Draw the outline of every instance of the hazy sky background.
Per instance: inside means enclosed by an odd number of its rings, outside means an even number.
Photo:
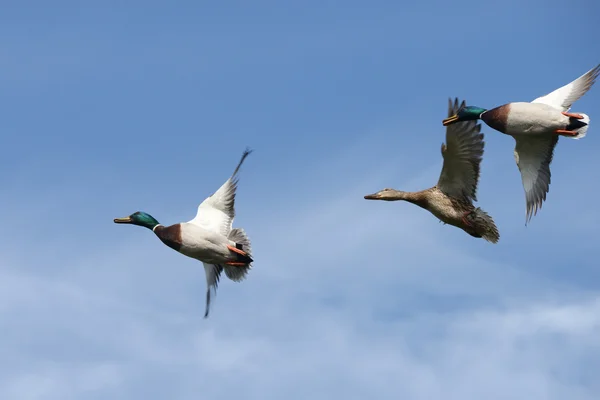
[[[455,96],[487,109],[510,101],[530,101],[573,80],[599,63],[600,7],[596,1],[413,2],[383,1],[221,2],[2,2],[0,17],[0,215],[4,223],[0,252],[0,398],[4,400],[137,399],[449,399],[597,399],[600,391],[600,269],[598,264],[600,144],[600,83],[572,108],[591,115],[591,127],[583,140],[561,139],[556,149],[548,201],[525,228],[525,197],[513,154],[514,140],[485,126],[486,145],[478,203],[494,217],[502,236],[496,246],[444,225],[424,210],[407,203],[367,202],[362,196],[385,187],[419,191],[438,180],[448,96]],[[206,284],[202,264],[174,252],[141,227],[117,226],[111,220],[143,209],[166,225],[194,218],[197,205],[228,178],[246,146],[256,149],[242,168],[234,226],[244,227],[253,242],[255,267],[241,285],[222,279],[209,319],[203,319]]]

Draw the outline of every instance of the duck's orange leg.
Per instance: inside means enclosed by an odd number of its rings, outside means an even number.
[[[576,136],[579,134],[575,131],[572,131],[559,129],[555,131],[556,134],[566,136]]]
[[[241,256],[241,259],[245,261],[246,262],[238,261],[230,261],[225,263],[225,264],[233,266],[245,266],[249,264],[252,260],[245,251],[244,251],[233,246],[227,245],[227,248],[231,251],[239,255],[238,257]]]
[[[562,114],[568,117],[578,119],[583,119],[584,117],[580,114],[574,113],[562,112]]]
[[[227,248],[231,251],[239,254],[243,256],[247,256],[247,253],[242,250],[237,248],[230,245],[227,245]]]

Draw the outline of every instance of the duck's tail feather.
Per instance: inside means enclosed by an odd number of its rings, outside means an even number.
[[[570,117],[569,120],[569,124],[566,129],[567,130],[578,132],[576,136],[568,136],[569,138],[576,139],[580,139],[586,136],[587,130],[589,126],[590,119],[588,115],[580,113],[577,113],[584,118],[579,119]]]
[[[490,242],[495,244],[499,241],[500,235],[498,230],[491,216],[482,209],[478,207],[467,217],[469,221],[475,228],[478,234],[484,239]]]
[[[239,262],[246,264],[242,266],[233,266],[225,264],[224,269],[226,276],[233,281],[238,282],[245,279],[251,267],[251,263],[253,262],[252,255],[252,250],[250,241],[244,230],[241,228],[233,228],[228,236],[228,239],[236,243],[236,248],[243,251],[246,255],[236,253]]]

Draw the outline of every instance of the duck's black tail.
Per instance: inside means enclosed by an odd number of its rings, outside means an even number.
[[[234,266],[225,264],[224,269],[226,276],[230,279],[237,282],[242,281],[247,275],[251,267],[251,263],[255,260],[252,259],[252,250],[250,241],[245,232],[242,228],[233,228],[227,237],[236,243],[236,248],[244,253],[244,254],[236,252],[236,262],[244,264],[240,266],[234,265]]]
[[[573,136],[567,136],[574,139],[578,139],[583,138],[586,134],[589,126],[590,118],[585,114],[579,113],[583,118],[579,119],[571,117],[569,119],[569,124],[566,128],[566,130],[577,132],[577,135]]]

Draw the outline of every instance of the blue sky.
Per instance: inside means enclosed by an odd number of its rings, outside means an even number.
[[[600,214],[597,208],[600,134],[600,87],[595,87],[572,108],[592,116],[589,134],[580,141],[562,139],[556,149],[548,201],[525,228],[525,198],[513,154],[514,140],[483,126],[486,142],[478,204],[493,216],[502,234],[498,245],[475,239],[410,204],[367,202],[362,196],[386,187],[417,191],[435,184],[439,175],[447,98],[455,96],[487,109],[510,101],[529,101],[567,83],[598,64],[598,5],[590,1],[506,1],[502,3],[360,1],[286,2],[106,2],[93,5],[76,2],[5,2],[0,15],[0,175],[4,229],[0,246],[0,398],[5,399],[291,399],[516,399],[596,399],[600,388],[600,285],[597,254]],[[198,204],[228,178],[246,145],[256,149],[242,168],[234,226],[244,227],[253,242],[255,265],[245,283],[222,281],[209,319],[203,319],[205,280],[201,264],[171,251],[143,228],[113,225],[112,219],[143,209],[165,224],[191,220]]]

